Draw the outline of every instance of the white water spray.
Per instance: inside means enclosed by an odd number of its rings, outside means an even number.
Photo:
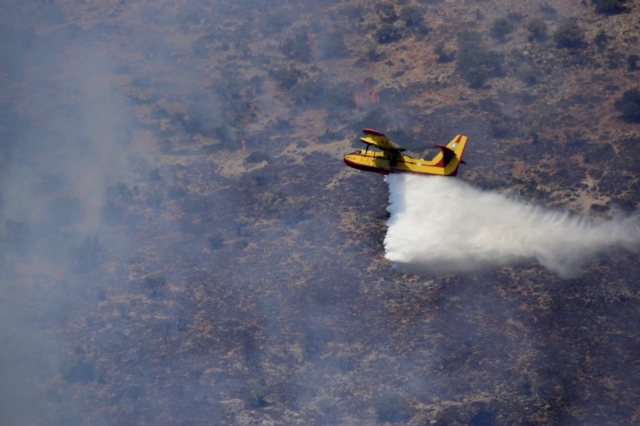
[[[636,216],[607,220],[585,219],[531,205],[496,193],[481,191],[456,178],[394,174],[386,177],[390,192],[388,231],[384,242],[387,258],[399,272],[431,275],[470,271],[490,267],[510,265],[535,260],[562,278],[575,278],[585,262],[608,250],[619,248],[636,251],[640,248],[640,219]]]

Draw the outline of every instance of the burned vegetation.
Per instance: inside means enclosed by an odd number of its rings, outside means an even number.
[[[8,95],[0,101],[0,272],[2,397],[0,419],[7,425],[401,424],[474,425],[633,423],[637,416],[638,337],[633,325],[640,319],[638,255],[616,253],[592,263],[583,277],[563,282],[535,264],[428,278],[398,274],[384,258],[388,190],[379,175],[348,171],[342,162],[364,127],[377,128],[416,155],[430,157],[432,144],[447,142],[458,133],[470,137],[461,178],[482,189],[505,192],[541,205],[604,218],[636,211],[640,202],[637,67],[637,4],[621,1],[506,5],[498,0],[474,4],[428,0],[401,2],[186,1],[60,2],[6,1],[1,13],[0,78]]]

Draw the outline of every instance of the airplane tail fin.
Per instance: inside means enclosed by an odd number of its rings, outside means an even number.
[[[462,159],[463,154],[466,147],[467,142],[468,138],[462,135],[457,135],[446,147],[454,151],[456,157],[457,157],[460,164],[465,164]]]
[[[445,168],[453,159],[457,159],[456,169],[450,174],[454,177],[457,173],[457,170],[460,164],[465,164],[462,158],[468,138],[462,135],[457,135],[452,141],[445,146],[441,145],[436,145],[440,152],[433,160],[437,160],[436,166]]]

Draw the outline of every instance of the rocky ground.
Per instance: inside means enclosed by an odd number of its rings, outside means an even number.
[[[602,218],[638,208],[639,126],[613,106],[625,91],[636,87],[640,72],[629,58],[639,54],[639,7],[597,13],[600,2],[421,1],[221,2],[60,0],[6,3],[2,17],[2,191],[0,217],[3,221],[1,271],[0,418],[5,425],[287,425],[291,424],[528,425],[618,425],[638,422],[640,292],[638,255],[615,253],[593,262],[581,278],[564,281],[535,264],[468,274],[427,278],[398,274],[384,258],[387,187],[380,176],[346,169],[341,160],[367,126],[383,131],[418,155],[432,155],[431,144],[447,142],[458,133],[470,136],[461,179],[484,189],[510,193],[542,205]]]

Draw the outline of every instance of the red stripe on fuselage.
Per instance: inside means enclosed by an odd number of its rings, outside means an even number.
[[[387,169],[379,167],[367,166],[354,162],[344,158],[344,163],[348,166],[359,170],[372,172],[385,174],[394,173],[409,173],[422,175],[437,176],[456,176],[458,169],[456,168],[451,174],[447,175],[440,175],[431,173],[423,172],[419,172],[407,170]],[[358,153],[353,155],[359,155]]]

